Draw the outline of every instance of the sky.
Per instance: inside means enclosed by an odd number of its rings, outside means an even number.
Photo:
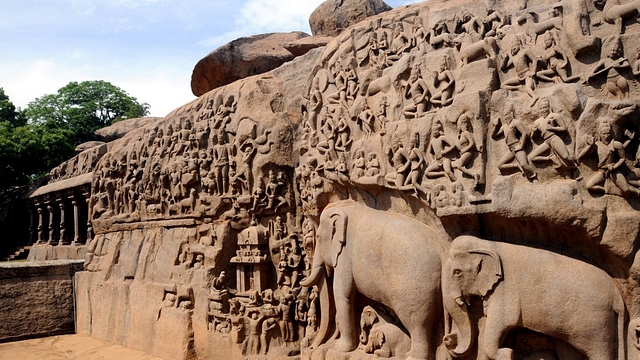
[[[0,24],[0,86],[17,107],[24,108],[30,102],[46,94],[52,94],[71,81],[104,80],[118,86],[139,101],[150,104],[150,116],[164,116],[176,108],[194,99],[190,86],[192,70],[198,61],[218,47],[240,37],[273,32],[303,31],[311,35],[308,23],[309,14],[324,0],[20,0],[0,0],[3,18]],[[423,1],[419,0],[385,0],[392,8]]]

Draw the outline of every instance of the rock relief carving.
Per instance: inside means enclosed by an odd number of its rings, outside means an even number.
[[[621,209],[634,215],[640,190],[637,60],[634,38],[638,31],[633,5],[616,15],[614,6],[583,1],[502,3],[488,2],[467,3],[466,8],[420,5],[356,25],[326,47],[309,77],[295,121],[278,114],[273,121],[243,110],[268,86],[236,85],[210,92],[153,127],[138,130],[138,138],[107,154],[96,165],[91,216],[98,234],[87,270],[108,272],[108,251],[119,241],[107,241],[107,229],[133,229],[150,222],[166,228],[188,227],[190,232],[176,235],[179,243],[166,251],[174,262],[163,293],[157,297],[158,308],[191,312],[195,328],[205,323],[208,339],[229,339],[239,355],[254,356],[283,352],[308,358],[323,357],[327,350],[352,356],[442,359],[446,357],[529,358],[612,358],[630,351],[622,339],[633,338],[632,323],[624,322],[638,313],[629,273],[636,246],[615,261],[626,264],[623,272],[603,271],[604,257],[618,254],[603,240],[604,224]],[[567,237],[519,237],[514,228],[521,226],[532,232],[558,219],[537,220],[532,203],[543,196],[548,205],[575,200],[584,212],[600,212],[593,226],[579,214],[562,224]],[[561,296],[564,292],[581,300],[568,312],[554,296],[546,303],[530,289]],[[524,268],[521,263],[539,259],[559,264],[571,276],[556,276],[543,261]],[[597,294],[577,290],[568,278],[604,290]],[[583,322],[599,330],[597,336],[580,326]],[[477,282],[462,278],[477,270]],[[457,237],[467,229],[478,236]],[[599,199],[614,205],[599,209]]]

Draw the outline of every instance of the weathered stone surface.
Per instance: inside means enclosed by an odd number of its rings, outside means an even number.
[[[102,141],[90,141],[81,144],[76,147],[75,150],[76,152],[80,153],[92,148],[103,145],[106,143]]]
[[[312,49],[325,46],[333,39],[333,37],[327,36],[311,36],[309,37],[305,37],[299,40],[289,43],[283,44],[283,47],[293,54],[295,56],[300,56],[305,54]]]
[[[106,142],[110,142],[121,138],[125,135],[133,130],[137,129],[151,123],[156,122],[163,118],[155,117],[146,117],[142,118],[135,118],[119,121],[112,125],[96,130],[94,133]]]
[[[78,332],[176,358],[281,358],[361,360],[383,357],[430,359],[636,359],[640,354],[640,262],[638,236],[640,229],[640,62],[636,59],[640,26],[635,4],[538,1],[489,2],[456,0],[427,2],[385,12],[353,25],[327,44],[273,70],[219,87],[168,114],[162,121],[134,131],[112,145],[97,162],[89,191],[88,219],[96,236],[87,236],[86,271],[77,276]],[[41,194],[37,210],[49,209],[37,223],[55,239],[64,207],[62,199]],[[57,172],[69,173],[69,163]]]
[[[309,23],[313,36],[337,36],[350,26],[364,20],[370,17],[393,9],[382,0],[326,0],[314,10],[309,19]]]
[[[75,273],[82,269],[82,261],[75,261],[61,260],[36,263],[29,262],[17,263],[0,263],[0,315],[2,319],[0,323],[0,342],[13,341],[37,337],[74,333],[74,312],[73,279]]]
[[[249,76],[265,73],[280,66],[284,63],[293,59],[296,56],[282,46],[308,36],[309,35],[302,32],[292,32],[290,33],[272,33],[240,38],[220,47],[199,61],[194,68],[191,80],[191,88],[194,95],[200,96],[211,90]]]

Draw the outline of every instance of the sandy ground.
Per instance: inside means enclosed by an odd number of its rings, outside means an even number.
[[[140,351],[134,350],[118,345],[106,343],[91,337],[79,335],[65,335],[51,337],[6,343],[0,343],[0,360],[163,360],[163,359]]]

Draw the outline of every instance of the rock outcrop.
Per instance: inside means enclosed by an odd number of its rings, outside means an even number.
[[[113,124],[109,126],[96,130],[94,134],[100,137],[104,142],[108,142],[116,140],[124,136],[131,131],[142,127],[154,122],[161,120],[163,118],[157,117],[145,117],[141,118],[134,118],[120,121]]]
[[[326,0],[314,10],[309,19],[309,25],[314,36],[337,36],[350,26],[370,17],[393,9],[382,0]]]
[[[194,95],[200,96],[211,90],[249,76],[265,73],[280,66],[284,63],[296,57],[282,45],[294,42],[309,35],[302,32],[292,32],[290,33],[271,33],[239,38],[218,48],[199,61],[194,68],[191,81],[191,88]]]

